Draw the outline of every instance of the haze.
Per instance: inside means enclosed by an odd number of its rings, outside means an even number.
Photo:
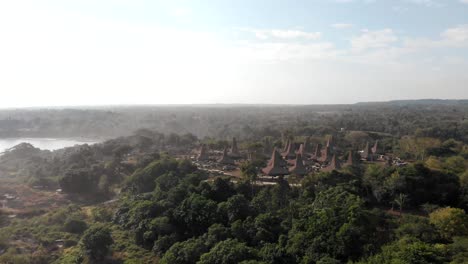
[[[109,1],[30,1],[0,1],[0,107],[12,107],[74,105],[241,103],[321,104],[425,98],[459,99],[468,98],[468,0],[398,0],[392,1],[364,0],[278,1],[267,0],[213,1]]]

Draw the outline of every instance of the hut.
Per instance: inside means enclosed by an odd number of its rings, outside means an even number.
[[[223,152],[223,154],[221,158],[220,159],[219,158],[217,162],[221,164],[228,165],[235,165],[235,163],[233,159],[228,155],[228,151],[226,147]]]
[[[381,154],[380,151],[379,146],[379,142],[377,139],[374,145],[371,150],[372,150],[372,154],[377,155]]]
[[[262,171],[265,175],[274,176],[283,176],[288,174],[289,173],[285,166],[281,164],[284,164],[284,161],[279,154],[276,149],[274,149],[269,163],[268,163],[267,167],[263,168]]]
[[[286,146],[286,150],[280,155],[286,159],[294,159],[296,155],[295,152],[294,143],[293,143],[289,141],[287,148]]]
[[[330,164],[326,167],[322,169],[322,170],[326,172],[330,172],[334,170],[340,170],[341,168],[340,162],[336,159],[336,155],[333,155],[332,160],[331,158]]]
[[[302,156],[306,156],[304,155],[306,154],[304,144],[300,144],[299,148],[296,152],[296,155],[299,154]]]
[[[354,154],[354,152],[353,151],[349,151],[347,160],[345,164],[343,165],[346,166],[352,166],[356,165],[356,160]]]
[[[229,155],[231,156],[229,157],[236,159],[236,158],[240,158],[241,156],[237,145],[237,141],[235,137],[233,137],[232,142],[232,143]]]
[[[372,149],[370,147],[368,142],[367,142],[365,147],[363,151],[361,153],[361,159],[364,160],[368,161],[372,161],[373,159]]]
[[[302,155],[301,154],[297,154],[296,157],[294,164],[289,170],[290,174],[294,174],[297,175],[302,176],[307,174],[307,170],[302,159]]]
[[[197,161],[205,161],[209,160],[209,155],[208,150],[205,144],[202,144],[198,155],[197,157]]]
[[[326,163],[330,161],[332,156],[331,155],[331,150],[330,146],[326,146],[321,152],[321,157],[317,160],[323,163]]]
[[[321,149],[321,145],[319,144],[317,144],[314,152],[312,156],[313,159],[318,160],[320,159],[322,150]]]

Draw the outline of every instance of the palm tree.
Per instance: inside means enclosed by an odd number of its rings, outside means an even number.
[[[401,218],[402,214],[403,208],[407,199],[407,195],[400,193],[399,194],[395,199],[394,201],[399,207],[399,212],[400,212],[399,214]]]

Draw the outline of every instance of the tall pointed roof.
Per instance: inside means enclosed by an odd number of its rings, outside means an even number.
[[[281,157],[275,148],[273,151],[270,162],[269,161],[268,166],[262,169],[262,172],[267,175],[272,176],[280,176],[289,174],[288,170],[283,166],[279,164],[283,163],[281,162],[282,158]]]
[[[313,158],[317,160],[321,157],[321,145],[319,144],[317,144],[313,155]]]
[[[321,152],[321,156],[318,160],[322,162],[326,162],[330,161],[332,157],[331,154],[331,150],[330,146],[326,146]]]
[[[232,145],[230,151],[230,156],[234,158],[236,158],[240,157],[240,155],[239,150],[237,145],[237,141],[235,137],[233,137],[232,141]]]
[[[234,165],[235,163],[234,161],[228,154],[227,148],[226,147],[223,151],[223,154],[221,158],[219,160],[218,158],[218,163],[228,165]]]
[[[312,153],[314,151],[309,137],[307,137],[304,143],[304,149],[305,153]]]
[[[287,159],[291,159],[295,157],[294,143],[293,145],[293,143],[289,141],[289,143],[286,149],[281,155],[285,158]]]
[[[356,162],[353,151],[349,151],[348,157],[347,159],[347,163],[346,161],[345,166],[352,166],[356,165]]]
[[[290,145],[290,141],[288,138],[286,141],[286,144],[284,145],[282,150],[281,151],[282,153],[286,151],[287,151],[287,150]]]
[[[334,143],[333,136],[330,136],[327,141],[327,142],[326,146],[332,148],[334,147]]]
[[[300,154],[302,156],[306,155],[305,154],[305,149],[304,144],[300,144],[299,148],[296,152],[296,154]]]
[[[277,150],[275,147],[273,151],[274,155],[276,155],[275,160],[272,156],[268,163],[268,165],[272,165],[271,164],[274,160],[278,163],[276,164],[283,167],[286,166],[287,166],[287,160],[286,162]]]
[[[372,150],[371,148],[373,154],[380,154],[379,143],[378,145],[379,141],[377,139],[373,147],[372,146]]]
[[[365,147],[362,153],[361,154],[361,158],[369,161],[372,160],[372,150],[369,145],[369,142],[367,142]]]
[[[197,158],[198,161],[204,161],[209,160],[209,155],[207,147],[205,144],[202,144],[198,155]]]
[[[323,171],[328,171],[326,172],[330,171],[342,169],[341,168],[340,162],[336,159],[336,155],[333,155],[332,159],[331,159],[330,163],[327,167],[323,168]]]
[[[303,162],[302,155],[298,153],[296,156],[295,164],[289,169],[290,174],[294,174],[302,176],[307,174],[307,170]]]

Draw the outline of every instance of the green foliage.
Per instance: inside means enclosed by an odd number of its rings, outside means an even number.
[[[101,259],[105,257],[109,253],[110,247],[114,242],[111,236],[111,232],[109,228],[103,225],[94,225],[89,228],[84,234],[81,241],[83,248],[88,256],[93,259]]]
[[[80,234],[84,232],[88,227],[86,222],[82,220],[74,218],[75,217],[71,217],[67,219],[64,224],[64,231],[72,233]]]
[[[398,264],[409,263],[432,264],[440,264],[445,263],[448,259],[446,250],[442,246],[429,244],[420,241],[416,239],[411,239],[405,238],[383,247],[381,253],[371,257],[362,263],[373,264]]]
[[[171,159],[167,157],[163,157],[162,159],[154,161],[144,168],[142,169],[138,169],[127,181],[128,189],[135,193],[140,193],[149,192],[154,190],[157,184],[165,184],[164,181],[160,181],[156,182],[157,178],[167,173],[171,173],[170,177],[166,176],[168,178],[179,178],[196,171],[196,167],[189,162],[184,160],[178,161]],[[175,184],[174,181],[167,186],[162,186],[163,190],[169,188]]]
[[[160,262],[162,264],[194,264],[199,259],[202,254],[206,253],[209,249],[205,243],[200,237],[196,239],[191,239],[181,242],[176,243],[165,253]]]
[[[397,227],[395,231],[397,238],[412,237],[416,238],[426,243],[432,243],[436,242],[440,240],[440,235],[436,229],[429,221],[426,217],[415,216],[411,215],[405,215],[401,220],[401,224]]]
[[[174,211],[174,216],[177,220],[177,222],[181,223],[190,234],[203,234],[211,224],[218,222],[217,221],[218,216],[216,212],[217,206],[215,202],[197,194],[192,194],[179,205]]]
[[[454,240],[453,244],[449,245],[449,248],[453,256],[452,259],[452,264],[459,264],[468,263],[468,236],[464,236],[466,237],[456,237],[452,240]]]
[[[290,238],[288,242],[288,252],[294,256],[299,261],[308,263],[318,261],[324,257],[330,257],[345,261],[348,258],[355,259],[365,252],[366,245],[366,241],[369,242],[371,237],[375,231],[375,227],[369,224],[368,216],[364,209],[362,200],[357,196],[350,193],[339,187],[335,187],[319,193],[312,205],[305,207],[302,211],[300,217],[294,224],[293,228],[289,233]]]
[[[463,236],[468,235],[468,217],[462,209],[448,207],[442,208],[435,211],[430,214],[430,223],[436,226],[436,227],[445,239],[450,239],[455,236]]]
[[[255,250],[236,240],[229,239],[224,241],[220,242],[212,248],[209,252],[202,255],[198,264],[224,264],[239,263],[246,260],[256,259],[256,254]]]

